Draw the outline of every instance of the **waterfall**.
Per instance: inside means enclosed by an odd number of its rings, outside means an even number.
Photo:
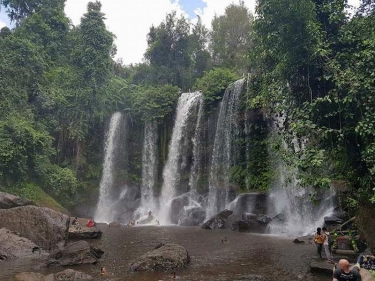
[[[155,210],[154,189],[157,173],[157,137],[158,139],[157,130],[157,121],[150,121],[145,124],[144,131],[144,138],[142,156],[142,180],[141,201],[141,205],[145,215],[151,210]]]
[[[161,193],[161,202],[160,200],[161,209],[159,213],[160,221],[163,223],[170,223],[170,200],[179,195],[176,190],[179,186],[181,173],[180,173],[182,166],[186,165],[183,154],[184,150],[183,147],[187,140],[184,134],[186,130],[188,119],[194,108],[195,110],[201,98],[201,93],[197,92],[192,93],[183,93],[179,98],[176,112],[176,116],[172,135],[169,146],[168,158],[163,171],[163,180],[164,180]]]
[[[269,209],[272,210],[271,217],[282,213],[283,221],[273,220],[269,226],[270,233],[277,234],[285,233],[293,235],[304,235],[313,233],[316,228],[323,225],[325,216],[329,216],[333,211],[334,207],[334,200],[335,193],[333,189],[315,191],[314,187],[302,186],[298,178],[298,170],[294,167],[289,167],[280,159],[275,159],[274,165],[276,168],[277,176],[271,187],[269,195]],[[280,129],[284,126],[285,117],[283,113],[283,117],[275,116],[271,119],[275,120],[272,127],[272,135],[277,136]],[[303,151],[307,140],[297,141],[297,137],[290,140],[294,150],[298,152]],[[285,140],[281,140],[281,149],[288,150],[288,146]]]
[[[203,141],[202,138],[203,122],[204,104],[202,99],[199,104],[198,116],[193,141],[193,163],[190,174],[189,182],[190,190],[195,192],[197,189],[199,177],[201,170],[201,162],[202,144]]]
[[[224,209],[229,202],[229,170],[232,163],[233,150],[232,141],[235,137],[239,135],[239,124],[237,116],[240,103],[240,98],[245,78],[235,82],[232,86],[227,88],[224,94],[220,107],[219,117],[218,118],[211,163],[211,167],[209,181],[209,190],[206,219],[210,218],[211,216]]]
[[[99,199],[94,219],[99,222],[111,222],[113,218],[113,214],[111,208],[113,201],[111,195],[114,180],[113,177],[114,160],[116,152],[115,150],[118,144],[119,134],[119,130],[121,118],[121,112],[117,112],[112,115],[110,122],[108,131],[106,135],[106,140],[104,152],[104,156],[103,171],[102,178],[100,184],[100,190]]]

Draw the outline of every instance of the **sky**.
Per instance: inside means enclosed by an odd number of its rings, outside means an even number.
[[[116,59],[121,58],[124,64],[137,63],[141,62],[147,47],[146,39],[149,29],[152,25],[157,26],[164,20],[167,13],[176,10],[178,15],[182,15],[189,19],[195,24],[198,14],[207,28],[210,28],[212,19],[215,15],[223,15],[226,7],[232,3],[239,3],[239,0],[101,0],[102,6],[102,10],[106,15],[106,23],[107,27],[116,37],[117,52]],[[72,21],[74,25],[78,25],[82,16],[85,12],[89,0],[66,0],[65,12]],[[0,28],[6,25],[10,26],[10,22],[5,13],[5,8],[0,9]],[[244,0],[245,5],[253,14],[255,11],[256,0]],[[349,4],[358,6],[359,0],[349,0]]]

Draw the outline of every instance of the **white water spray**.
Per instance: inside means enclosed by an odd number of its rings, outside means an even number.
[[[94,218],[98,222],[103,222],[108,223],[113,220],[113,213],[111,209],[113,202],[111,195],[111,193],[113,186],[113,171],[115,152],[119,137],[119,130],[121,118],[121,112],[117,112],[112,115],[109,126],[109,129],[107,133],[104,154],[103,172],[102,177],[100,184],[100,189],[99,200],[95,214]]]

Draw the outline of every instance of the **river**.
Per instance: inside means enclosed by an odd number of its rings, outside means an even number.
[[[102,225],[103,234],[102,239],[89,241],[93,245],[106,251],[98,265],[71,267],[74,269],[83,271],[95,277],[95,280],[144,281],[171,280],[171,273],[133,273],[129,271],[129,265],[135,258],[152,249],[160,243],[176,243],[186,247],[192,260],[189,268],[176,271],[178,280],[233,281],[238,280],[259,281],[294,281],[298,280],[311,281],[321,281],[330,280],[330,278],[313,275],[309,273],[309,263],[315,254],[315,245],[293,244],[293,237],[282,237],[266,235],[261,235],[220,230],[204,230],[198,227],[152,226],[127,228],[119,227],[108,227]],[[1,269],[0,274],[0,281],[10,281],[16,272],[27,271],[36,271],[46,274],[63,270],[59,268],[42,268],[38,266],[39,261],[31,260],[25,261],[4,261],[0,262]],[[102,266],[106,267],[108,274],[104,277],[98,275]],[[227,243],[221,243],[225,236]]]

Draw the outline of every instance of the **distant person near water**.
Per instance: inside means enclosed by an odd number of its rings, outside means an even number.
[[[89,219],[89,220],[86,225],[88,227],[94,227],[95,225],[95,221],[93,219]]]
[[[358,262],[351,270],[350,267],[350,263],[345,259],[341,259],[338,264],[338,268],[334,270],[333,277],[333,281],[361,281],[362,279],[360,274],[359,271],[360,268]]]
[[[326,257],[328,261],[329,262],[333,263],[333,258],[331,250],[331,236],[326,227],[323,227],[322,229],[323,233],[325,236],[324,243],[323,241],[323,246],[325,251]]]
[[[71,224],[73,225],[77,225],[79,223],[77,221],[78,219],[79,218],[75,217],[72,222]]]
[[[317,250],[318,255],[321,260],[322,258],[322,254],[323,244],[326,236],[323,232],[322,234],[322,230],[319,226],[317,229],[317,231],[314,236],[314,240]]]

